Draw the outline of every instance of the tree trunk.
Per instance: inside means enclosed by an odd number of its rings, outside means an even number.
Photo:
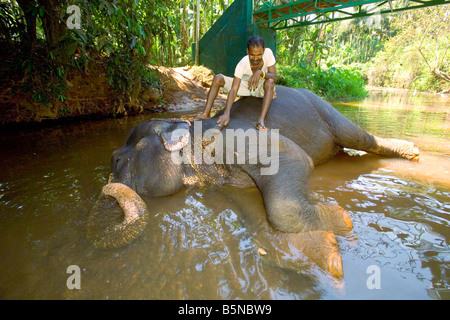
[[[436,77],[437,77],[448,82],[450,82],[450,75],[442,71],[437,68],[436,68],[431,71]]]
[[[26,32],[25,41],[24,45],[28,50],[33,51],[35,47],[36,43],[36,17],[32,11],[32,9],[36,4],[34,0],[17,0],[18,3],[24,14],[25,19],[26,23]]]
[[[321,35],[323,28],[323,24],[320,24],[319,27],[318,34],[315,40],[314,49],[312,55],[311,61],[311,65],[317,66],[316,67],[320,65],[320,61],[316,62],[316,56],[318,48],[319,47],[318,42],[320,41]]]
[[[199,38],[200,12],[200,1],[198,0],[196,2],[197,15],[196,13],[196,33],[195,37],[196,39],[195,44],[196,42],[195,63],[197,65],[199,65],[199,43],[200,39]]]
[[[44,7],[45,11],[42,20],[44,31],[46,38],[50,51],[56,47],[59,40],[66,32],[67,28],[64,22],[64,17],[59,7],[63,1],[60,0],[38,0],[40,6]]]
[[[187,8],[186,4],[186,0],[182,0],[182,19],[180,25],[180,36],[181,44],[182,64],[184,65],[187,63],[185,53],[189,47],[189,36],[188,29],[186,23],[186,18],[187,20],[186,14]]]

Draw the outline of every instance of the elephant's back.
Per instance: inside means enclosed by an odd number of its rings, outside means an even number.
[[[277,97],[272,102],[265,120],[265,125],[271,129],[279,129],[281,134],[295,142],[305,151],[311,156],[315,164],[328,160],[340,149],[334,142],[333,135],[327,123],[323,118],[320,111],[324,104],[329,104],[308,90],[300,89],[295,89],[282,86],[276,86]],[[256,122],[259,117],[261,110],[262,99],[253,97],[244,97],[237,101],[233,107],[232,118],[238,118]]]

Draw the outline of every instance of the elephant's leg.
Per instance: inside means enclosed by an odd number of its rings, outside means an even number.
[[[344,273],[343,272],[342,260],[339,248],[333,232],[329,231],[311,231],[297,234],[290,234],[288,238],[291,245],[302,252],[318,265],[321,268],[338,277],[343,277]]]
[[[365,131],[354,124],[349,120],[339,113],[330,119],[332,117],[327,117],[327,122],[334,135],[336,143],[342,147],[365,151],[371,153],[391,157],[399,157],[415,161],[419,161],[419,150],[413,143],[404,140],[396,139],[383,138],[375,136]]]
[[[278,233],[282,239],[287,240],[295,248],[303,252],[322,268],[338,276],[342,276],[342,260],[332,231],[350,231],[352,227],[351,220],[347,212],[338,205],[325,203],[313,204],[309,198],[308,180],[313,167],[312,159],[297,145],[286,137],[280,136],[278,147],[278,166],[279,170],[270,175],[262,175],[262,165],[255,165],[245,164],[240,167],[252,177],[261,193],[266,211],[267,218],[272,226]],[[272,143],[272,139],[268,139],[268,143]],[[269,144],[268,150],[273,150]]]
[[[397,157],[401,157],[410,160],[414,161],[418,161],[420,152],[418,148],[411,142],[403,140],[397,139],[390,139],[373,136],[374,139],[371,145],[366,150],[362,149],[361,150],[377,154],[388,156]]]
[[[312,231],[300,233],[286,233],[275,230],[267,221],[266,215],[259,204],[249,207],[247,202],[249,197],[254,199],[256,190],[252,189],[243,189],[228,188],[226,193],[233,198],[233,203],[239,207],[249,231],[254,234],[254,238],[258,247],[265,249],[267,254],[263,256],[263,260],[279,267],[297,271],[302,269],[305,263],[304,256],[308,257],[309,259],[322,269],[338,277],[343,277],[342,261],[334,234],[330,231]],[[300,252],[305,256],[299,255]]]
[[[322,269],[338,277],[343,277],[344,273],[343,270],[342,259],[336,239],[332,231],[328,231],[316,230],[317,231],[312,231],[296,233],[284,233],[275,231],[273,237],[274,241],[277,245],[278,248],[286,248],[283,250],[278,249],[276,252],[268,252],[268,255],[273,255],[276,260],[275,263],[280,266],[295,269],[298,263],[295,259],[291,258],[296,256],[295,251],[297,250],[301,252]],[[268,259],[273,258],[269,256]]]
[[[313,167],[312,159],[298,146],[290,140],[284,137],[280,137],[279,144],[279,170],[275,173],[271,175],[261,175],[261,166],[249,165],[243,165],[243,169],[252,177],[261,192],[265,206],[268,220],[275,229],[283,232],[294,233],[318,230],[349,231],[352,227],[351,220],[347,212],[338,205],[326,203],[312,204],[309,198],[308,180]]]
[[[343,277],[344,273],[343,270],[342,259],[336,239],[332,231],[323,231],[321,230],[297,233],[284,233],[274,230],[268,226],[272,230],[268,232],[271,243],[260,243],[267,251],[267,255],[266,259],[271,262],[280,267],[294,270],[298,270],[300,262],[297,258],[298,252],[302,253],[323,270],[337,277]]]
[[[407,141],[396,139],[388,139],[377,137],[361,129],[344,116],[327,102],[314,95],[311,94],[311,99],[314,103],[318,112],[327,125],[329,129],[333,134],[335,143],[342,147],[365,151],[367,152],[390,157],[401,157],[410,160],[419,160],[419,149],[412,143]]]
[[[358,127],[354,127],[350,130],[355,134],[348,136],[349,127],[344,129],[345,134],[338,135],[337,142],[340,146],[363,151],[374,154],[391,157],[399,157],[414,161],[419,161],[419,149],[411,142],[405,140],[384,138],[378,137],[366,132]]]

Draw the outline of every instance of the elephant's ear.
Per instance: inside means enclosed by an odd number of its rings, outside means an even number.
[[[160,133],[159,135],[165,147],[169,151],[178,151],[187,145],[190,141],[190,136],[189,127],[187,123],[176,124],[174,130],[168,130]]]

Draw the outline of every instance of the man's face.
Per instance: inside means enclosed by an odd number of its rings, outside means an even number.
[[[251,48],[247,48],[247,54],[248,52],[250,62],[252,66],[258,66],[262,60],[264,49],[262,46],[256,46],[258,47],[252,46],[249,47]]]

